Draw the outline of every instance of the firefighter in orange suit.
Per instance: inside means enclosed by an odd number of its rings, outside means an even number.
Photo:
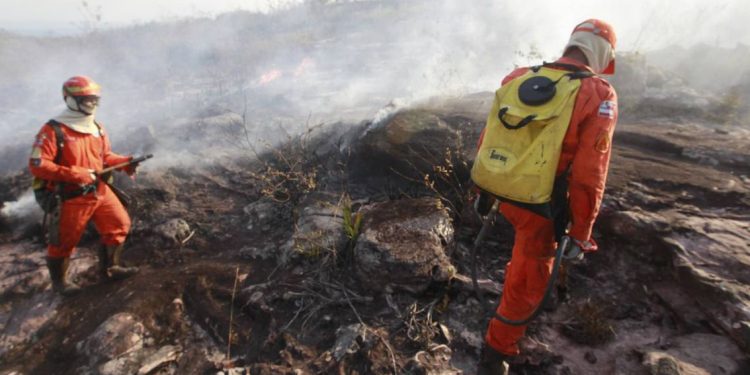
[[[568,234],[574,243],[567,257],[580,258],[584,253],[596,251],[598,247],[592,238],[592,227],[597,216],[603,196],[611,151],[611,142],[617,119],[617,99],[615,91],[609,83],[598,76],[583,79],[575,102],[569,126],[563,140],[562,150],[556,172],[556,177],[568,173],[568,203],[571,225]],[[510,203],[500,203],[500,211],[514,227],[515,237],[511,260],[507,265],[502,297],[497,310],[498,314],[508,319],[519,320],[528,316],[541,301],[550,277],[556,245],[552,220]],[[566,66],[599,74],[614,74],[614,65],[616,37],[613,28],[602,20],[590,19],[575,27],[562,57],[553,64],[558,64],[558,69],[567,70]],[[519,353],[518,342],[525,332],[527,326],[510,326],[492,317],[485,336],[485,343],[479,363],[478,374],[507,374],[510,360]],[[529,68],[518,68],[503,80],[503,85],[526,73]]]
[[[48,235],[47,264],[54,290],[64,295],[70,295],[80,290],[79,286],[66,278],[71,256],[88,222],[92,219],[101,237],[102,246],[99,250],[100,271],[104,277],[117,279],[131,276],[139,270],[135,267],[124,267],[119,261],[131,224],[129,216],[122,204],[107,184],[96,173],[104,168],[129,161],[133,157],[119,155],[111,151],[109,138],[95,118],[100,96],[100,86],[86,76],[74,76],[63,84],[63,96],[67,109],[43,126],[36,137],[29,163],[30,171],[43,185],[47,192],[55,192],[59,205],[50,216],[56,218],[48,223],[49,230],[54,236]],[[124,171],[131,175],[136,172],[133,165]],[[62,136],[63,140],[58,140],[58,135]]]

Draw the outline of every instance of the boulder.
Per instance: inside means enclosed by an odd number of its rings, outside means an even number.
[[[326,253],[336,253],[345,247],[347,240],[343,226],[342,205],[343,200],[340,194],[329,192],[314,192],[304,197],[298,207],[298,216],[296,220],[294,233],[284,247],[284,251],[280,259],[281,263],[286,263],[290,259],[298,255],[317,257]]]
[[[363,223],[360,235],[355,246],[354,253],[357,276],[362,283],[373,291],[381,292],[390,286],[416,293],[423,291],[434,281],[448,281],[455,273],[455,268],[451,263],[448,255],[453,245],[454,231],[448,211],[438,199],[429,197],[414,199],[407,199],[377,203],[362,207]]]
[[[433,112],[421,109],[411,109],[399,111],[388,115],[382,119],[374,121],[366,128],[360,139],[358,155],[366,155],[365,164],[372,163],[392,169],[401,174],[421,180],[428,173],[433,173],[433,166],[443,164],[446,157],[446,150],[457,150],[462,148],[462,138],[461,133],[440,117]]]
[[[179,218],[175,218],[156,226],[155,231],[163,238],[179,245],[186,241],[192,234],[189,224],[184,220]]]
[[[137,351],[143,348],[145,331],[144,325],[134,316],[128,313],[119,313],[112,316],[98,326],[96,330],[86,339],[78,344],[78,350],[80,354],[89,358],[89,364],[94,365],[100,363],[107,362]],[[114,364],[108,367],[120,368]]]

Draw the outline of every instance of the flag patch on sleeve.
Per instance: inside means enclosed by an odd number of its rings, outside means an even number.
[[[598,116],[600,117],[613,119],[615,117],[616,103],[613,101],[602,101],[599,107],[598,112]]]
[[[42,152],[41,148],[37,146],[33,146],[35,147],[32,147],[31,156],[29,156],[33,159],[37,159],[41,158],[41,154]]]

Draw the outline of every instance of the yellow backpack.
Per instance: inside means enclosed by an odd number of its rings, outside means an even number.
[[[568,128],[582,79],[593,76],[591,72],[581,70],[576,67],[562,64],[547,64],[530,68],[528,72],[510,81],[496,91],[494,104],[488,116],[483,139],[471,172],[471,178],[478,187],[501,200],[517,204],[549,217],[551,213],[548,207],[551,200],[556,171],[562,148],[562,143]],[[553,66],[575,71],[552,69]]]

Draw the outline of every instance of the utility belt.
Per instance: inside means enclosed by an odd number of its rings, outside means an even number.
[[[95,194],[98,188],[99,184],[104,183],[100,181],[91,184],[85,185],[75,185],[65,184],[60,195],[61,201],[64,201],[82,196],[88,194],[93,193]]]

